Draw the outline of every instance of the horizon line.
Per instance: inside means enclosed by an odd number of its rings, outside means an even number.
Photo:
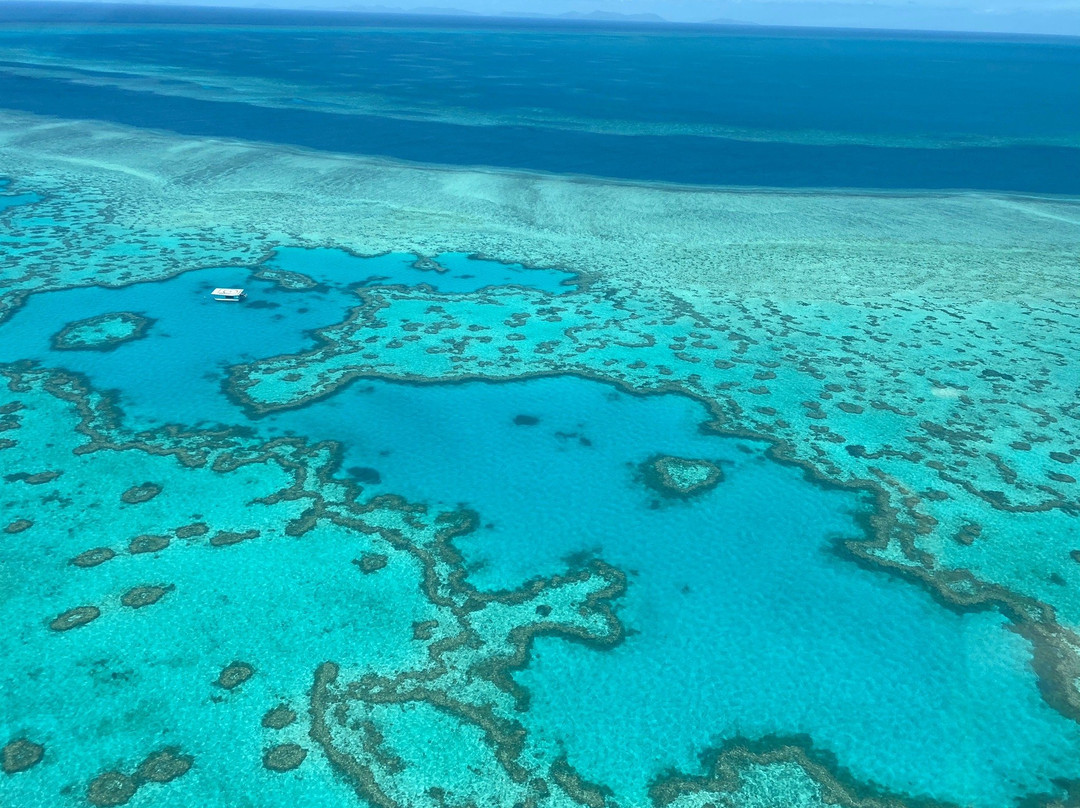
[[[1058,33],[947,28],[913,28],[826,24],[822,25],[790,24],[720,19],[696,21],[669,20],[657,15],[625,15],[612,12],[568,12],[557,14],[511,11],[495,14],[440,7],[403,9],[372,7],[352,9],[276,7],[260,7],[214,2],[156,2],[81,0],[7,0],[0,4],[0,26],[23,22],[46,23],[135,24],[139,23],[184,24],[258,25],[291,24],[281,19],[291,17],[319,17],[331,22],[331,27],[346,27],[351,20],[422,20],[449,23],[456,28],[470,25],[526,23],[538,27],[605,29],[690,29],[767,34],[804,32],[858,35],[942,36],[972,38],[1080,40],[1080,33]],[[245,20],[218,19],[195,22],[171,18],[186,12],[226,16],[238,15],[250,18]],[[268,22],[267,17],[279,18]],[[63,11],[75,12],[66,16]]]

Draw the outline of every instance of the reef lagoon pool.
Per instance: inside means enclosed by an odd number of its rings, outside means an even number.
[[[6,24],[0,31],[0,519],[0,804],[7,806],[266,806],[706,808],[1069,806],[1080,799],[1080,278],[1080,170],[1080,46],[1075,41],[850,33],[365,18],[330,27],[317,15],[269,28],[248,13],[183,12],[183,26],[132,11],[118,24]],[[241,303],[213,301],[214,287],[245,288]]]

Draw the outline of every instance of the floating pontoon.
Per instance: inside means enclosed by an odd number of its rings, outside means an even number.
[[[234,302],[238,302],[246,297],[244,289],[234,288],[215,288],[212,292],[214,299],[219,301]]]

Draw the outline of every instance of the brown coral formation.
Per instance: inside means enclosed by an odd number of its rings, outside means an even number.
[[[69,351],[82,350],[108,352],[127,342],[143,338],[156,320],[133,312],[112,312],[68,323],[51,338],[51,349],[58,351]]]
[[[91,804],[100,808],[110,808],[126,804],[136,793],[138,785],[133,778],[118,771],[107,771],[97,776],[90,782],[87,792],[87,799]]]
[[[234,661],[223,669],[215,683],[218,686],[227,690],[231,690],[239,686],[248,680],[254,674],[255,670],[250,664],[240,661]]]
[[[157,603],[170,591],[175,587],[171,585],[166,586],[154,585],[145,585],[132,588],[126,592],[121,599],[122,604],[126,607],[137,609]]]
[[[69,563],[74,566],[82,568],[89,568],[97,566],[114,558],[116,554],[112,549],[105,547],[99,547],[87,550],[71,559]]]
[[[690,459],[661,455],[651,457],[641,467],[641,473],[646,485],[663,496],[670,498],[686,498],[709,491],[723,480],[723,473],[720,467],[711,461],[700,459]]]
[[[231,546],[258,537],[261,532],[255,529],[251,529],[243,532],[220,531],[212,536],[209,543],[215,547]]]
[[[280,730],[290,725],[296,720],[297,716],[296,712],[287,706],[283,704],[269,710],[262,718],[262,726],[269,729]]]
[[[325,290],[324,286],[308,276],[298,272],[272,267],[266,267],[255,273],[254,277],[264,280],[273,282],[283,289],[290,291],[302,291]]]
[[[744,784],[742,772],[750,766],[798,766],[820,789],[822,803],[840,808],[903,808],[907,806],[926,808],[956,808],[949,804],[926,799],[909,799],[857,780],[840,766],[832,754],[814,747],[809,737],[801,735],[792,737],[767,736],[758,740],[735,738],[728,741],[720,748],[706,752],[702,757],[706,775],[685,775],[672,770],[654,780],[648,792],[654,808],[663,808],[685,797],[698,797],[691,804],[733,805],[742,804],[738,792]],[[1043,804],[1032,799],[1031,805]]]
[[[84,625],[98,618],[101,614],[100,609],[94,606],[80,606],[64,612],[54,618],[50,624],[50,629],[59,632],[67,631]]]
[[[92,805],[107,808],[126,804],[145,783],[168,783],[186,774],[194,765],[194,756],[182,753],[179,747],[170,746],[151,753],[139,764],[133,776],[117,770],[112,770],[101,773],[90,782],[87,792],[87,799]]]
[[[44,485],[57,479],[64,473],[56,470],[33,473],[21,472],[5,475],[4,480],[8,482],[23,482],[30,485]]]
[[[388,562],[388,556],[384,554],[367,553],[363,553],[360,559],[354,559],[352,563],[358,567],[365,575],[376,572],[386,567]]]
[[[129,543],[129,551],[133,554],[155,553],[165,549],[170,545],[170,539],[166,536],[144,534],[136,537]]]
[[[33,526],[34,522],[28,519],[19,518],[9,523],[4,529],[5,533],[12,534],[18,534],[28,529]]]
[[[22,772],[31,768],[41,761],[44,753],[44,747],[25,738],[20,738],[10,742],[3,747],[2,754],[2,768],[5,773],[10,774]]]
[[[567,765],[551,775],[534,771],[525,756],[527,730],[515,716],[527,709],[528,695],[512,678],[511,672],[526,665],[534,638],[539,635],[560,635],[605,649],[621,643],[624,632],[610,604],[625,591],[625,575],[600,561],[591,561],[586,569],[548,579],[537,579],[514,591],[485,592],[469,585],[452,539],[476,528],[476,514],[465,510],[436,516],[435,524],[443,526],[432,545],[421,548],[405,545],[425,564],[424,587],[428,597],[456,617],[446,629],[457,634],[438,639],[428,648],[432,667],[387,677],[370,673],[354,681],[339,681],[340,667],[331,661],[319,665],[309,697],[310,738],[319,745],[332,768],[366,801],[381,808],[417,804],[410,785],[399,778],[405,766],[400,757],[382,746],[378,713],[387,705],[427,705],[482,733],[489,743],[492,760],[509,791],[498,794],[505,804],[537,804],[555,788],[594,801],[604,796],[602,790],[580,778]],[[475,690],[466,697],[447,689],[437,671],[469,669]],[[524,620],[497,621],[471,625],[472,615],[489,609],[509,610]],[[472,652],[495,642],[488,631],[510,645],[509,651],[477,659]],[[434,636],[435,620],[413,623],[414,635]],[[546,607],[548,618],[541,622],[531,622],[538,606]],[[569,587],[575,591],[570,604],[558,593]],[[457,798],[446,792],[446,804],[456,804]]]
[[[434,631],[439,625],[438,621],[433,620],[414,622],[412,627],[413,631],[413,639],[420,641],[429,641],[434,635]]]
[[[163,487],[152,482],[146,482],[142,484],[133,486],[125,491],[121,496],[121,500],[127,504],[141,504],[149,501],[161,493]]]
[[[178,528],[174,531],[177,538],[182,539],[192,538],[206,534],[209,530],[208,526],[204,523],[194,523]]]
[[[135,774],[136,781],[141,784],[145,782],[168,783],[186,774],[195,762],[193,756],[181,753],[179,747],[168,747],[155,752],[147,756],[138,767]]]
[[[297,768],[303,763],[308,753],[305,749],[296,744],[289,743],[275,746],[266,751],[263,757],[263,764],[266,769],[277,772],[286,772]]]

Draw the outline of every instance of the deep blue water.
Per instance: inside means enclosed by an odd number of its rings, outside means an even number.
[[[1073,194],[1080,188],[1080,40],[1013,40],[928,36],[647,27],[498,26],[398,28],[375,18],[366,27],[269,29],[252,26],[189,28],[149,26],[15,29],[0,34],[0,45],[83,65],[67,76],[13,75],[6,68],[34,63],[34,58],[0,53],[0,106],[68,118],[89,118],[186,133],[268,141],[327,150],[452,165],[480,165],[651,181],[751,186],[943,189],[962,188]],[[161,95],[144,86],[93,86],[71,82],[76,76],[123,80],[149,72],[180,89],[191,71],[215,74],[236,90],[228,97]],[[252,79],[262,82],[258,98],[243,88]],[[348,108],[359,95],[379,107]],[[324,17],[311,16],[307,25],[325,24]]]

